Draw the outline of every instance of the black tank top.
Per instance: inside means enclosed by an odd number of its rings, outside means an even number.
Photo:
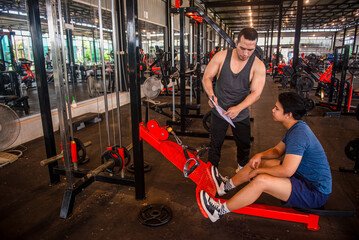
[[[243,101],[250,93],[250,74],[253,63],[255,58],[255,54],[251,55],[243,69],[237,74],[233,73],[230,67],[230,63],[233,49],[227,50],[227,54],[219,76],[216,82],[215,90],[215,94],[218,99],[218,103],[224,110],[228,110],[229,108],[237,105]],[[246,108],[237,115],[232,121],[237,122],[249,117],[249,110],[250,109]],[[213,113],[220,117],[219,113],[216,110],[212,109]]]

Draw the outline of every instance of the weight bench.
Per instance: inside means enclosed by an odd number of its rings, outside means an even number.
[[[140,138],[147,142],[160,152],[180,170],[184,173],[184,176],[189,178],[197,184],[196,191],[196,196],[198,205],[203,216],[209,218],[202,207],[200,199],[200,194],[201,190],[205,191],[213,198],[217,201],[226,202],[226,199],[215,198],[216,194],[216,187],[211,175],[210,167],[213,165],[209,162],[205,163],[198,158],[196,152],[192,153],[187,150],[184,146],[168,140],[169,132],[175,135],[170,128],[160,127],[157,121],[151,120],[147,123],[147,127],[142,121],[139,126]],[[256,204],[252,204],[232,212],[243,214],[262,217],[287,221],[297,222],[306,224],[308,229],[314,231],[319,230],[319,216],[355,216],[356,210],[344,211],[332,211],[316,209],[297,209],[271,206]]]

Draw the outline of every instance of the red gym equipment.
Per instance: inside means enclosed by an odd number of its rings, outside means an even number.
[[[147,142],[160,152],[180,170],[184,173],[184,176],[190,178],[193,182],[197,184],[196,191],[197,203],[204,217],[209,218],[202,207],[199,194],[201,190],[205,191],[213,198],[217,201],[226,202],[226,199],[215,198],[216,192],[216,187],[211,175],[210,169],[212,165],[210,162],[206,163],[200,160],[196,150],[192,153],[188,151],[188,147],[182,144],[170,127],[161,127],[156,120],[151,120],[147,123],[147,127],[142,121],[139,125],[140,138]],[[301,223],[305,223],[308,229],[314,231],[319,230],[319,215],[308,213],[300,212],[290,208],[276,207],[256,204],[252,204],[248,206],[232,212],[243,214],[262,217]],[[177,139],[177,143],[167,140],[170,132]]]

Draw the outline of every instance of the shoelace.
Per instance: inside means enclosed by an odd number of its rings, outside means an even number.
[[[213,199],[214,198],[209,197],[209,201],[208,201],[210,205],[216,209],[216,210],[220,211],[220,201],[218,201],[218,202]]]

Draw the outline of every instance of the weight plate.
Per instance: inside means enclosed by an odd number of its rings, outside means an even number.
[[[122,158],[116,151],[112,150],[108,150],[104,152],[101,157],[101,163],[103,164],[108,161],[113,160],[114,162],[115,163],[108,167],[106,169],[109,173],[116,174],[120,172],[123,168],[123,160]]]
[[[304,101],[306,111],[308,112],[313,110],[315,106],[316,105],[314,100],[309,98],[305,98]]]
[[[313,88],[314,84],[314,80],[312,79],[308,76],[303,76],[297,79],[296,88],[301,92],[307,92],[311,90]]]
[[[144,172],[148,172],[151,171],[152,167],[150,164],[145,161],[144,164]],[[132,164],[126,167],[126,168],[128,172],[133,173],[134,173],[135,169],[134,171],[134,164]]]
[[[81,165],[87,163],[89,160],[89,158],[86,158],[86,148],[83,144],[78,138],[74,138],[75,144],[76,142],[77,159],[79,165]]]
[[[170,208],[164,205],[160,204],[154,204],[146,206],[145,207],[141,209],[139,215],[138,214],[138,219],[143,225],[154,227],[161,226],[169,222],[172,218],[172,212]]]
[[[359,61],[355,61],[350,64],[349,65],[348,70],[351,74],[355,75],[359,75]]]
[[[126,167],[129,163],[131,159],[131,157],[130,153],[127,149],[126,147],[122,147],[124,150],[124,164]],[[117,151],[115,152],[119,153],[120,146],[118,145],[116,145],[112,147],[112,150]]]
[[[345,153],[348,158],[354,161],[358,161],[359,159],[359,138],[357,138],[357,139],[349,141],[347,145],[345,147]]]

